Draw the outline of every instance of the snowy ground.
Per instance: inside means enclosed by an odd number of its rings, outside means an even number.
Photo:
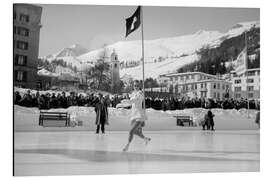
[[[38,108],[28,108],[15,105],[14,108],[14,127],[15,131],[74,131],[91,130],[91,131],[95,129],[95,116],[94,108],[90,107],[76,107],[74,106],[67,109],[52,109],[48,111],[58,111],[67,112],[71,114],[71,119],[79,120],[83,122],[83,126],[71,127],[68,128],[64,127],[42,127],[38,126],[39,112]],[[146,125],[145,130],[153,131],[164,130],[181,130],[185,129],[192,130],[190,129],[197,130],[202,127],[184,127],[176,126],[176,119],[172,116],[177,114],[184,115],[191,115],[197,124],[204,116],[207,111],[206,109],[197,108],[195,109],[189,109],[173,111],[165,111],[167,112],[152,110],[154,109],[147,109],[148,119]],[[250,119],[247,114],[248,114],[246,109],[237,110],[233,110],[213,109],[212,111],[215,115],[214,119],[215,121],[215,126],[216,130],[254,130],[258,129],[254,121],[255,117],[257,111],[251,109],[249,112]],[[109,121],[110,125],[105,127],[109,131],[128,131],[130,123],[128,115],[130,110],[128,110],[109,108]]]
[[[80,175],[103,174],[117,174],[172,173],[214,172],[236,172],[259,171],[260,167],[260,161],[259,157],[260,151],[260,135],[258,130],[226,131],[205,132],[197,130],[184,130],[182,131],[146,131],[145,135],[151,137],[152,141],[146,146],[141,139],[135,137],[129,152],[122,152],[122,149],[127,140],[127,131],[118,131],[109,132],[104,135],[97,135],[90,131],[64,132],[15,132],[14,141],[15,141],[14,158],[14,164],[15,176],[31,176],[36,175],[40,176],[55,175]]]

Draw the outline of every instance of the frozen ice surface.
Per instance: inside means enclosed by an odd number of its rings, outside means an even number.
[[[146,146],[142,140],[135,136],[128,152],[122,152],[122,149],[127,141],[128,131],[108,131],[104,134],[97,135],[92,131],[41,132],[15,132],[14,139],[14,164],[15,176],[26,176],[39,175],[43,176],[52,175],[81,175],[104,174],[118,174],[171,173],[219,172],[236,172],[259,171],[259,167],[260,161],[259,157],[260,153],[260,134],[258,130],[217,131],[213,132],[209,132],[197,130],[181,130],[177,131],[146,131],[145,135],[152,138],[151,142]]]

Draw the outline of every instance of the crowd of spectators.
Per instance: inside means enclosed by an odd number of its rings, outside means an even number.
[[[256,109],[260,110],[260,102],[257,100],[249,100],[241,98],[242,99],[236,99],[226,98],[222,100],[211,99],[199,98],[183,98],[169,97],[165,98],[153,97],[146,97],[145,100],[146,108],[152,108],[156,110],[164,110],[162,111],[171,110],[179,110],[187,108],[210,108],[237,109],[245,108]],[[40,109],[63,108],[67,108],[71,106],[94,106],[98,101],[98,94],[90,93],[92,94],[79,94],[75,92],[68,93],[64,92],[60,93],[49,93],[41,94],[37,91],[36,93],[32,93],[29,89],[27,92],[21,95],[18,91],[14,92],[14,104],[27,107],[36,107]],[[127,93],[127,95],[113,95],[115,96],[106,95],[104,96],[106,103],[108,107],[114,107],[124,99],[129,98]]]
[[[210,109],[215,108],[230,109],[234,109],[238,110],[242,108],[259,109],[260,109],[260,104],[258,100],[249,100],[241,98],[241,99],[224,98],[223,100],[212,99],[200,98],[176,98],[172,97],[168,98],[156,98],[146,97],[145,101],[146,105],[146,108],[153,108],[153,109],[166,111],[167,110],[179,110],[189,108],[203,108]]]

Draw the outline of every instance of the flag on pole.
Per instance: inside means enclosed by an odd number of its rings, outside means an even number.
[[[241,75],[241,74],[245,73],[245,72],[247,69],[247,49],[246,46],[238,56],[236,61],[236,65],[235,70],[237,75]]]
[[[141,16],[140,18],[141,14],[140,16],[141,12],[141,6],[138,6],[138,7],[135,12],[132,16],[126,19],[126,37],[131,33],[137,29],[138,29],[141,23]]]

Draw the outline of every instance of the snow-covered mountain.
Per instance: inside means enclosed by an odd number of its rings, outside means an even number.
[[[89,52],[89,50],[85,48],[78,44],[74,44],[74,45],[69,46],[71,47],[64,48],[58,52],[57,53],[48,55],[44,57],[41,58],[43,59],[47,59],[49,61],[56,60],[60,60],[60,59],[64,60],[67,64],[72,64],[72,66],[76,66],[80,69],[81,69],[86,66],[77,58],[77,57],[88,52]]]
[[[165,73],[174,72],[182,66],[198,60],[197,51],[204,46],[215,47],[219,46],[224,40],[241,35],[244,32],[254,27],[259,27],[260,25],[259,21],[254,21],[248,22],[239,23],[234,26],[227,32],[223,33],[216,31],[208,31],[200,30],[193,34],[186,35],[175,37],[155,39],[155,40],[144,40],[145,48],[145,77],[151,77],[155,78],[159,75]],[[71,63],[81,69],[94,64],[104,49],[102,48],[81,54],[80,53],[84,51],[79,51],[79,53],[73,51],[73,49],[81,49],[77,47],[75,48],[65,48],[61,51],[55,54],[53,57],[60,58]],[[140,39],[135,41],[121,41],[107,46],[106,48],[107,54],[111,54],[115,50],[118,55],[118,57],[121,62],[136,61],[140,61],[141,57],[141,43]],[[120,76],[129,75],[136,79],[142,79],[141,65],[136,67],[121,69]],[[162,56],[163,61],[156,61]]]
[[[182,54],[189,55],[195,53],[196,50],[200,48],[204,45],[208,44],[219,37],[223,35],[223,34],[216,31],[199,31],[194,34],[188,35],[169,38],[164,38],[153,40],[145,40],[144,44],[145,46],[145,62],[152,62],[159,57],[174,57],[184,55]],[[111,45],[107,46],[107,51],[108,49],[110,55],[114,48],[118,56],[120,61],[136,61],[140,60],[142,48],[141,47],[141,39],[136,41],[121,41]],[[82,62],[89,61],[95,61],[97,55],[104,49],[99,49],[82,55],[78,57]]]
[[[90,51],[89,50],[85,48],[78,44],[74,44],[69,47],[64,48],[58,52],[54,54],[53,54],[43,57],[49,60],[56,59],[64,58],[69,57],[76,57],[78,56],[86,53]]]

